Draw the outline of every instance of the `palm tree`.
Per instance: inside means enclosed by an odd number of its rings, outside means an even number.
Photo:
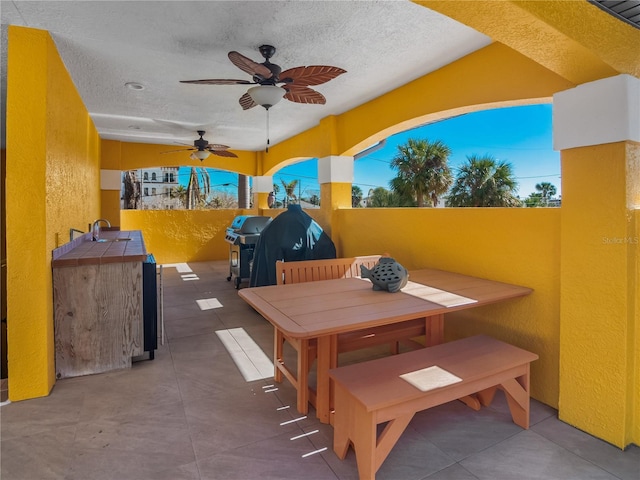
[[[290,182],[286,182],[281,179],[281,182],[285,192],[286,197],[285,198],[284,205],[287,206],[292,199],[294,201],[298,198],[295,194],[295,190],[298,184],[298,180],[297,179]]]
[[[123,200],[123,209],[137,209],[140,195],[139,188],[139,183],[136,176],[136,171],[130,170],[125,172],[123,180],[124,187]]]
[[[199,207],[205,205],[210,194],[210,178],[206,168],[201,168],[191,167],[190,176],[186,191],[186,209],[194,209]]]
[[[543,201],[542,194],[537,192],[532,192],[524,201],[525,206],[529,208],[545,206]]]
[[[452,175],[448,163],[448,158],[451,153],[450,148],[440,140],[432,142],[428,140],[409,139],[405,145],[398,146],[398,153],[391,163],[391,167],[398,170],[398,174],[390,183],[392,190],[403,196],[408,195],[414,198],[418,207],[425,207],[428,200],[432,207],[437,205],[438,197],[446,193],[452,183]]]
[[[557,193],[556,187],[552,184],[548,182],[542,182],[535,185],[535,188],[541,195],[542,202],[543,206],[548,206],[549,202],[553,196]]]
[[[352,185],[352,208],[356,208],[361,206],[361,202],[363,197],[363,193],[361,188],[360,187],[356,185]]]
[[[377,187],[369,191],[368,196],[367,207],[372,208],[397,207],[404,207],[415,206],[415,202],[412,198],[394,191],[390,191],[382,187]]]
[[[170,190],[170,198],[177,198],[182,207],[187,208],[187,201],[188,193],[186,188],[183,185],[179,185],[175,188]]]
[[[490,155],[481,156],[473,155],[467,157],[467,163],[461,167],[448,197],[447,206],[462,207],[468,206],[479,207],[510,207],[521,206],[521,201],[516,197],[517,186],[511,165],[503,160],[499,162]]]

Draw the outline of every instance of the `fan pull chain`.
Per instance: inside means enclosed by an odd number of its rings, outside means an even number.
[[[267,134],[266,145],[266,153],[270,152],[269,151],[269,146],[270,142],[269,137],[269,110],[267,107],[266,112],[267,112],[267,116],[266,123],[267,121],[266,130]]]

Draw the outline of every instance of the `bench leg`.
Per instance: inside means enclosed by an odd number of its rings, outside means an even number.
[[[374,480],[378,467],[376,459],[377,427],[372,413],[366,411],[362,406],[354,405],[355,401],[350,402],[352,407],[349,431],[353,444],[356,456],[356,461],[360,480]]]
[[[476,411],[479,411],[481,407],[481,403],[477,397],[476,399],[476,396],[472,394],[473,395],[468,395],[460,398],[459,400],[472,409]]]
[[[509,380],[501,384],[504,390],[512,418],[515,423],[524,429],[528,429],[530,420],[529,373],[528,375],[529,367],[527,364],[527,374],[515,379]]]
[[[393,447],[397,442],[399,438],[406,428],[414,416],[414,413],[410,413],[398,417],[388,422],[383,431],[377,439],[377,447],[375,453],[375,471],[377,471],[389,454]]]
[[[335,402],[339,407],[334,413],[334,434],[333,449],[338,458],[342,460],[346,457],[350,443],[350,439],[349,424],[352,414],[349,409],[348,393],[339,385],[335,385]]]
[[[498,387],[494,386],[479,392],[476,394],[481,405],[487,407],[492,403],[497,388]]]

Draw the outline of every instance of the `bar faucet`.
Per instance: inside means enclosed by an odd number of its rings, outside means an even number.
[[[98,241],[100,237],[100,225],[101,221],[106,223],[108,228],[112,228],[110,222],[106,219],[98,219],[93,222],[92,230],[93,234],[93,241]]]

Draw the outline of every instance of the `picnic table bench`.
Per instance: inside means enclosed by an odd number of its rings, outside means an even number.
[[[530,362],[537,359],[538,355],[486,336],[479,335],[423,349],[332,369],[328,372],[335,385],[334,440],[334,451],[340,459],[344,459],[351,444],[354,448],[360,480],[372,480],[404,430],[417,412],[470,395],[476,395],[481,405],[489,406],[498,387],[504,390],[513,422],[525,429],[529,429],[529,382]],[[400,376],[408,373],[420,375],[424,391]],[[439,382],[441,372],[453,375],[455,383]],[[377,436],[377,425],[388,422],[381,434]],[[430,367],[437,367],[436,377],[432,369],[423,371]]]

